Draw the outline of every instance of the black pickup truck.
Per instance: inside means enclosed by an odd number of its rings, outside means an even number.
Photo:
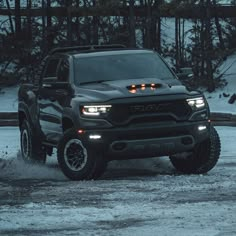
[[[38,77],[32,79],[33,83],[23,84],[19,90],[19,104],[18,113],[21,138],[21,146],[22,158],[27,162],[45,163],[47,155],[51,156],[56,147],[59,166],[64,174],[72,180],[95,179],[102,175],[105,170],[107,162],[112,160],[144,158],[162,156],[169,156],[174,167],[182,173],[193,174],[205,173],[212,169],[216,164],[220,155],[220,139],[209,119],[209,109],[206,99],[199,91],[190,91],[183,86],[174,73],[160,56],[154,51],[142,49],[131,49],[116,45],[104,46],[69,47],[53,49],[43,61]]]

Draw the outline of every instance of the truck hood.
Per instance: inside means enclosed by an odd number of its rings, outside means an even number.
[[[154,78],[148,78],[146,79],[122,80],[112,81],[108,81],[97,83],[92,83],[86,84],[76,88],[75,96],[80,97],[80,101],[93,102],[105,102],[110,100],[122,98],[123,99],[127,98],[142,97],[150,96],[173,95],[183,95],[190,96],[198,93],[191,92],[176,79],[162,80]]]

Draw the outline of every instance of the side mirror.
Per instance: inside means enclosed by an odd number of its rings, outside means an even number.
[[[194,76],[192,69],[193,68],[189,68],[185,67],[187,68],[180,68],[179,72],[176,74],[180,81],[184,81],[191,80]]]
[[[50,82],[46,80],[44,80],[42,84],[42,88],[43,88],[57,92],[56,90],[60,91],[60,93],[68,94],[72,96],[74,95],[74,90],[70,83],[68,82],[56,82],[55,80],[52,82]]]
[[[52,77],[50,78],[44,79],[42,82],[42,86],[43,88],[54,89],[64,89],[66,90],[71,88],[71,86],[69,82],[61,82],[57,81],[57,78],[56,77]]]
[[[195,76],[194,75],[193,73],[189,74],[188,73],[188,78],[191,79]]]

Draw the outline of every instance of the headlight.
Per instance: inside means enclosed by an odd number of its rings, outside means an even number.
[[[107,114],[110,110],[112,106],[110,105],[90,105],[88,106],[83,106],[82,109],[82,114],[88,116],[100,116],[102,114]]]
[[[203,97],[197,97],[199,98],[187,99],[187,101],[188,105],[192,107],[194,109],[199,109],[204,108],[206,104],[205,105],[205,101]]]

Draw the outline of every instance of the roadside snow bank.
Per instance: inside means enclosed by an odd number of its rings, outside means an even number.
[[[14,87],[1,88],[0,86],[0,112],[17,112],[18,106],[18,100],[17,96],[19,87],[17,86],[12,86]]]

